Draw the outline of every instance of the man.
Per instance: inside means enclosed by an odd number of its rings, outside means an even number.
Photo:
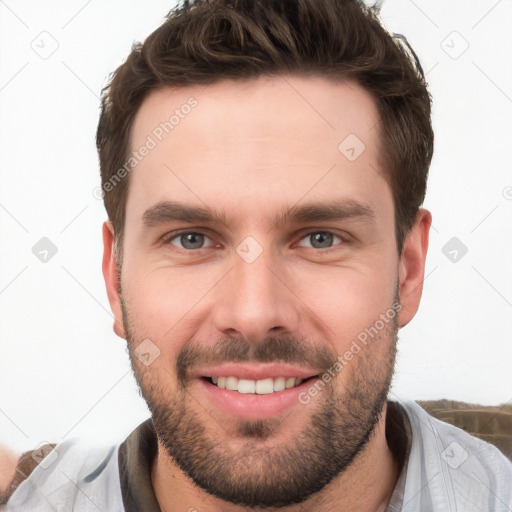
[[[20,461],[6,510],[207,511],[283,510],[288,511],[414,511],[469,510],[504,511],[512,508],[512,464],[497,448],[427,414],[418,404],[388,401],[394,366],[398,331],[415,316],[421,296],[431,214],[422,208],[433,145],[429,97],[421,68],[408,46],[382,29],[375,12],[357,0],[255,1],[222,0],[187,4],[170,13],[168,20],[130,53],[105,90],[97,137],[105,204],[109,219],[103,226],[104,253],[103,270],[117,335],[127,340],[133,371],[152,415],[119,446],[100,448],[67,441],[55,446],[56,462],[25,468]]]

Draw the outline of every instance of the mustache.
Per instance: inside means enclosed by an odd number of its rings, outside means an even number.
[[[305,340],[292,337],[280,337],[267,337],[260,343],[250,342],[244,339],[227,337],[217,341],[212,345],[204,343],[189,343],[182,348],[176,359],[176,374],[179,381],[187,383],[190,372],[195,368],[201,366],[214,366],[226,363],[287,363],[299,366],[308,366],[327,370],[337,361],[337,353],[328,346],[313,344]]]

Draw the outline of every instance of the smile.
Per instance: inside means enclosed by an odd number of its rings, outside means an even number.
[[[303,382],[304,379],[292,377],[285,377],[269,378],[258,380],[252,380],[239,378],[232,376],[222,376],[218,377],[211,377],[209,378],[213,384],[220,388],[238,392],[244,394],[269,394],[298,386]]]
[[[303,406],[299,400],[300,394],[308,389],[312,381],[316,379],[318,375],[305,379],[290,377],[280,377],[255,380],[241,379],[232,376],[224,377],[202,377],[197,380],[201,387],[203,393],[212,404],[227,416],[248,419],[262,419],[271,418],[283,413],[297,405]]]

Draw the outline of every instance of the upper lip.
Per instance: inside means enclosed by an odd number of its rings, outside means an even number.
[[[256,381],[271,378],[285,377],[288,378],[293,377],[305,379],[318,375],[320,372],[317,370],[312,370],[305,368],[300,368],[289,365],[273,363],[271,364],[263,364],[232,363],[206,368],[201,368],[193,372],[191,378],[210,377],[226,377],[233,376],[239,378]]]

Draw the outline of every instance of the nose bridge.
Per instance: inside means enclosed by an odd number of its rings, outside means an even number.
[[[247,237],[236,249],[233,259],[233,266],[224,283],[222,291],[222,296],[216,305],[215,321],[217,329],[224,332],[230,331],[231,336],[235,330],[246,339],[258,341],[270,334],[270,330],[278,328],[288,331],[296,331],[298,318],[297,306],[293,299],[293,295],[281,281],[283,272],[279,272],[281,265],[271,248],[262,246],[253,237]]]

